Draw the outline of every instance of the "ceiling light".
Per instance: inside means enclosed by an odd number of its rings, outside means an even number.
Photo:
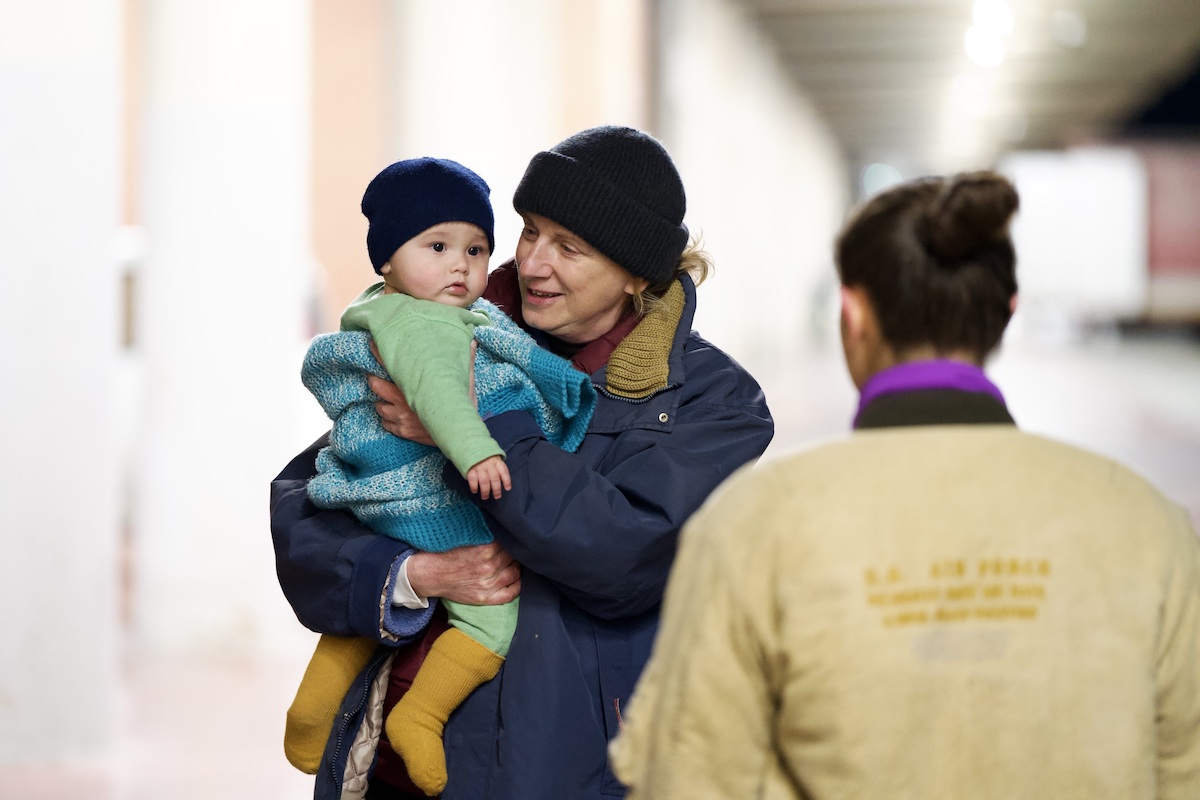
[[[1003,37],[1011,33],[1013,29],[1013,14],[1011,6],[1004,0],[975,0],[972,12],[973,26],[995,37]]]
[[[1000,65],[1004,60],[1005,55],[1004,46],[999,36],[994,35],[979,27],[973,26],[967,30],[964,39],[964,46],[967,56],[976,64],[986,67],[995,67]]]

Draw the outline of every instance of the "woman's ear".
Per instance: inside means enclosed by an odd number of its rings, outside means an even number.
[[[843,339],[849,342],[859,342],[863,337],[866,325],[866,316],[868,312],[866,294],[860,287],[850,287],[843,285],[840,287],[841,303],[841,328]]]
[[[635,276],[631,276],[625,287],[625,292],[632,297],[640,294],[645,291],[649,285],[649,281],[643,278]]]
[[[851,287],[843,285],[841,289],[841,317],[840,322],[843,351],[847,368],[856,387],[861,390],[867,380],[875,373],[895,362],[894,354],[882,339],[872,303],[863,287]]]
[[[1018,306],[1018,294],[1014,293],[1010,298],[1009,305],[1010,315],[1015,314]]]

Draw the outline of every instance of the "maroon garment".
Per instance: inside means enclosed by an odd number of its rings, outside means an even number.
[[[510,259],[489,273],[487,284],[483,293],[483,298],[493,303],[512,318],[522,328],[526,328],[521,313],[521,291],[519,285],[515,260]]]
[[[447,614],[440,603],[435,610],[430,623],[421,637],[399,648],[393,661],[384,702],[384,718],[407,691],[436,638],[449,628]],[[426,796],[410,779],[402,759],[393,749],[384,735],[379,743],[373,781],[378,781],[422,799]]]
[[[613,351],[641,320],[640,316],[631,313],[622,318],[611,330],[597,339],[589,343],[573,355],[571,360],[575,367],[586,374],[591,375],[597,370],[606,365]]]

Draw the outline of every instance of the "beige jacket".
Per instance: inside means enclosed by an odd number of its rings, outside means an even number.
[[[1189,800],[1200,798],[1200,548],[1186,514],[1135,474],[1108,460],[1003,425],[905,428],[860,432],[844,441],[742,470],[715,494],[684,530],[654,655],[625,714],[625,728],[612,749],[617,775],[633,788],[630,800],[720,798],[899,798]]]

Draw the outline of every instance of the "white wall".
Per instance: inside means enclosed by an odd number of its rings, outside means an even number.
[[[0,761],[89,753],[106,747],[113,734],[117,655],[116,479],[111,456],[114,447],[111,384],[117,344],[117,282],[111,242],[118,215],[119,3],[101,0],[0,1],[0,415],[4,430],[4,454],[0,462],[0,638]]]
[[[602,124],[622,124],[645,129],[648,125],[649,7],[647,0],[518,0],[460,0],[454,3],[404,3],[394,5],[391,36],[393,88],[392,160],[427,155],[455,159],[476,171],[490,184],[496,219],[496,252],[491,263],[494,267],[513,255],[521,222],[512,207],[512,195],[531,157],[581,129]],[[455,57],[447,58],[445,37],[428,32],[453,30]]]
[[[850,196],[848,168],[836,140],[805,98],[785,76],[766,41],[738,4],[721,0],[669,0],[663,3],[662,30],[671,33],[663,41],[661,127],[663,136],[685,178],[689,202],[687,223],[716,261],[716,274],[700,288],[699,332],[739,358],[756,373],[793,369],[797,352],[829,329],[824,310],[833,284],[832,238],[842,221]]]
[[[215,647],[257,650],[289,645],[300,632],[275,583],[268,524],[267,485],[296,447],[299,425],[294,414],[301,354],[306,335],[304,312],[312,275],[308,227],[309,6],[289,0],[155,0],[145,4],[145,51],[140,193],[146,248],[139,284],[137,357],[144,387],[135,453],[133,630],[135,646],[197,651]]]

